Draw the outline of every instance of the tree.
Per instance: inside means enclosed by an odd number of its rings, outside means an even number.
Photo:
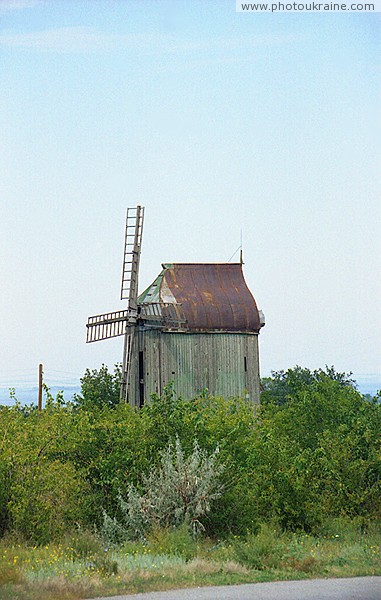
[[[262,515],[276,514],[283,527],[313,529],[322,517],[343,515],[376,517],[380,515],[381,458],[380,454],[379,433],[381,428],[381,407],[376,403],[370,403],[356,390],[348,377],[331,369],[312,372],[311,384],[299,383],[281,405],[272,399],[262,407],[259,444],[257,454],[253,454],[253,481],[258,483],[258,501]],[[286,377],[279,377],[282,383],[286,381]]]
[[[327,380],[335,381],[342,387],[348,387],[356,389],[356,383],[352,377],[352,373],[337,372],[333,366],[326,366],[325,370],[319,369],[312,371],[307,368],[303,368],[298,365],[285,371],[281,370],[272,373],[272,377],[262,379],[261,404],[266,404],[273,403],[280,406],[288,402],[290,398],[299,392],[308,389],[310,390],[320,382]]]
[[[120,385],[122,374],[121,364],[116,364],[114,368],[114,373],[110,373],[107,366],[103,364],[99,370],[95,369],[91,371],[87,369],[84,375],[81,379],[81,395],[75,395],[74,402],[79,408],[83,408],[87,410],[96,409],[101,409],[105,407],[114,408],[120,403]]]

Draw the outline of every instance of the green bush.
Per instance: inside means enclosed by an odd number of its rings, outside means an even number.
[[[179,556],[188,561],[196,556],[197,552],[197,543],[194,537],[191,533],[188,526],[184,523],[178,527],[162,528],[151,531],[147,536],[147,542],[151,553],[160,555],[163,554],[171,556]]]
[[[0,482],[3,503],[2,516],[7,532],[35,543],[45,544],[50,540],[59,538],[78,521],[82,519],[82,499],[89,490],[81,475],[72,463],[65,458],[65,451],[70,445],[70,433],[73,424],[71,412],[61,406],[51,406],[39,414],[35,411],[23,411],[18,405],[10,408],[0,407],[0,433],[3,444],[0,448],[0,460],[2,475]]]
[[[20,467],[14,476],[8,508],[12,532],[33,543],[44,544],[59,538],[81,518],[81,505],[84,495],[84,485],[70,464],[57,461],[43,461],[39,464]]]
[[[246,539],[240,540],[236,540],[234,544],[234,552],[239,563],[254,569],[261,570],[274,567],[278,564],[284,550],[284,546],[280,534],[273,526],[265,524],[261,526],[260,531],[256,534],[250,534]]]
[[[139,411],[126,404],[120,404],[113,409],[105,407],[101,409],[82,410],[75,414],[71,435],[72,442],[68,449],[66,459],[71,461],[90,487],[91,492],[86,499],[84,520],[84,525],[91,528],[94,523],[99,527],[102,522],[102,509],[113,515],[117,513],[118,503],[118,494],[126,495],[130,483],[138,484],[142,472],[148,471],[150,465],[149,454],[149,444],[145,431],[144,424]]]
[[[117,378],[106,371],[88,375],[85,385],[88,403],[65,404],[62,397],[51,398],[41,413],[32,408],[0,407],[0,535],[12,535],[41,545],[58,538],[79,525],[84,530],[102,526],[104,510],[110,535],[116,542],[126,538],[126,527],[130,535],[147,535],[149,531],[177,528],[183,522],[196,529],[202,525],[209,537],[256,534],[260,523],[275,521],[284,529],[318,532],[326,519],[348,518],[365,528],[381,515],[381,450],[379,440],[381,428],[381,404],[365,398],[355,389],[349,377],[329,369],[311,372],[297,367],[267,380],[265,402],[260,408],[240,398],[216,398],[204,393],[190,400],[179,399],[171,386],[141,410],[110,400],[109,392],[116,398]],[[200,481],[208,482],[205,495]],[[194,473],[201,471],[201,481]]]

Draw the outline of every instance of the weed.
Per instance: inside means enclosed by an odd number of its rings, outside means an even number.
[[[315,557],[311,556],[306,557],[302,559],[290,558],[282,563],[281,564],[282,567],[286,567],[291,569],[297,571],[304,573],[316,573],[318,566],[318,561]]]
[[[64,537],[62,541],[62,545],[65,549],[65,554],[70,557],[74,561],[80,559],[85,559],[97,555],[103,551],[104,546],[101,540],[93,533],[87,530],[82,530],[80,529]]]
[[[75,532],[62,543],[36,547],[27,547],[20,543],[11,545],[0,541],[0,580],[1,600],[69,600],[130,592],[140,592],[199,585],[220,585],[249,582],[334,576],[381,575],[381,531],[373,524],[365,535],[352,522],[346,527],[341,521],[341,528],[326,529],[322,536],[314,536],[304,533],[281,532],[274,526],[262,525],[258,534],[241,538],[237,536],[218,542],[200,538],[194,540],[187,528],[156,530],[144,541],[126,543],[120,547],[105,548],[94,534],[82,531]]]
[[[189,560],[195,556],[197,552],[197,544],[185,523],[179,527],[175,528],[157,529],[151,532],[147,537],[148,545],[152,552],[157,553],[166,554],[170,556],[180,556],[187,560]]]
[[[22,582],[22,576],[19,569],[13,565],[0,565],[0,586],[8,584],[16,584]]]
[[[251,534],[244,540],[236,540],[233,545],[238,562],[253,569],[260,570],[267,568],[275,567],[282,555],[283,545],[278,533],[270,526],[263,524],[258,534]]]

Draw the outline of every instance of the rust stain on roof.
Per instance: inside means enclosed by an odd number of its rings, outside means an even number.
[[[172,295],[175,302],[181,305],[181,311],[187,322],[187,326],[190,331],[207,331],[258,332],[261,328],[259,312],[254,298],[246,284],[241,263],[212,263],[208,264],[190,263],[163,264],[163,271],[154,283],[159,289],[159,300],[168,302],[168,291]],[[147,302],[152,286],[141,295],[141,300]]]

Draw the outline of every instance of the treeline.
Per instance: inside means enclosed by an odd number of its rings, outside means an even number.
[[[65,403],[63,397],[49,398],[41,414],[33,407],[0,407],[0,534],[39,544],[59,539],[69,531],[79,526],[85,529],[101,528],[104,514],[119,518],[120,498],[127,497],[132,483],[138,493],[143,487],[143,473],[147,476],[160,463],[161,453],[178,439],[185,456],[191,456],[196,441],[201,450],[215,456],[223,493],[212,503],[210,512],[201,520],[206,534],[215,537],[256,532],[260,523],[276,522],[284,529],[312,532],[329,517],[350,516],[365,528],[370,520],[381,517],[381,406],[376,398],[370,401],[359,393],[350,377],[331,369],[312,371],[298,367],[278,373],[264,380],[260,408],[240,398],[225,399],[210,396],[206,390],[191,400],[178,398],[170,385],[161,397],[153,395],[151,404],[139,410],[119,402],[119,369],[112,374],[104,366],[98,371],[87,371],[82,380],[82,394],[73,402]]]

